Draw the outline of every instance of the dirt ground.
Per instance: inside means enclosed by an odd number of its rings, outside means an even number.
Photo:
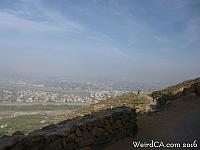
[[[160,148],[135,148],[133,145],[133,141],[135,142],[137,141],[149,143],[151,142],[151,140],[162,142],[165,144],[170,143],[180,143],[182,148],[161,148],[164,149],[200,149],[200,97],[195,96],[191,94],[171,102],[162,110],[157,113],[149,115],[138,116],[138,131],[137,135],[132,138],[126,138],[119,141],[108,146],[103,150],[122,150],[145,149],[162,149]],[[183,143],[193,143],[194,140],[198,140],[197,141],[198,148],[183,148]]]

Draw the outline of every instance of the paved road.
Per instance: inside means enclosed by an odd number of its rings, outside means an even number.
[[[139,129],[138,133],[135,137],[131,138],[127,138],[117,142],[105,148],[105,150],[125,150],[142,149],[140,148],[134,148],[132,143],[134,142],[132,141],[150,142],[151,140],[158,141],[162,141],[165,143],[177,143],[192,142],[197,139],[198,148],[195,148],[200,150],[200,97],[190,95],[172,102],[166,107],[161,111],[159,113],[148,116],[148,115],[138,117],[138,123]],[[142,148],[145,149],[156,149],[154,148]],[[188,149],[192,149],[190,148],[185,148]],[[170,148],[166,148],[164,149],[168,149]],[[175,149],[177,148],[172,148]],[[182,149],[184,148],[179,148]]]

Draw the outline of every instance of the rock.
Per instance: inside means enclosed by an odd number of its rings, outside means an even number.
[[[81,148],[78,150],[91,150],[93,149],[89,146]]]
[[[196,93],[199,97],[200,95],[200,82],[199,84],[197,84],[196,89]]]
[[[102,128],[98,128],[96,133],[96,137],[101,137],[104,133],[106,130]]]
[[[149,105],[146,106],[146,110],[144,110],[148,113],[156,112],[157,110],[158,105],[157,101],[151,101]]]
[[[125,112],[123,115],[123,120],[128,121],[130,118]]]
[[[75,132],[76,136],[81,137],[82,135],[82,133],[78,126],[77,127]]]
[[[76,125],[72,125],[70,128],[70,133],[74,133],[76,130],[77,126]]]
[[[65,129],[61,129],[59,132],[60,135],[64,137],[67,137],[70,133],[71,132],[70,128],[63,128]]]
[[[97,125],[99,127],[105,126],[104,125],[104,118],[102,117],[97,117],[98,122]]]
[[[50,124],[50,125],[43,127],[42,130],[46,130],[55,129],[57,128],[57,125],[54,124]]]
[[[79,142],[78,145],[80,148],[85,147],[92,145],[93,141],[93,139],[89,138],[91,139],[86,139]]]
[[[115,130],[116,129],[118,129],[123,126],[121,120],[116,120],[114,123]]]
[[[60,150],[68,147],[65,146],[67,146],[65,142],[64,143],[63,139],[56,139],[56,140],[50,143],[49,143],[48,147],[46,144],[45,149],[52,150]]]
[[[113,132],[111,124],[106,124],[104,128],[105,128],[108,133],[112,134]]]
[[[12,136],[18,136],[21,135],[19,136],[24,135],[24,133],[20,131],[17,131],[13,133]]]
[[[73,143],[65,143],[65,148],[68,150],[72,150],[77,149],[75,144]]]
[[[66,143],[73,143],[74,145],[76,137],[76,136],[73,132],[73,134],[71,134],[65,139]]]
[[[122,130],[120,131],[115,133],[115,136],[114,136],[116,140],[119,140],[123,138],[124,137],[126,137],[126,131]]]

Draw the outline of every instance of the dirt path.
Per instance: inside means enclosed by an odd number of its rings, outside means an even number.
[[[135,141],[148,142],[148,144],[151,140],[158,141],[162,141],[165,143],[177,143],[192,142],[197,139],[198,149],[200,149],[200,97],[198,97],[191,95],[189,95],[182,98],[172,102],[161,111],[158,113],[151,115],[147,115],[139,116],[138,119],[138,124],[139,128],[138,133],[135,137],[131,138],[127,138],[117,142],[104,149],[107,150],[126,150],[141,149],[139,148],[134,148],[132,143]],[[150,148],[142,148],[145,149],[150,149]],[[152,148],[151,149],[155,149],[156,148]],[[166,148],[164,149],[168,149],[170,148]],[[182,149],[184,148],[179,148]]]

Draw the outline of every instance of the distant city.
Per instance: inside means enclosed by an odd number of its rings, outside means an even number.
[[[130,92],[134,92],[140,90],[144,92],[148,92],[156,90],[165,86],[159,83],[147,83],[128,81],[84,81],[62,80],[48,80],[50,79],[34,81],[12,80],[0,79],[0,102],[3,103],[86,103],[95,101],[99,101],[103,99],[107,99],[111,97],[115,97],[122,94]]]

